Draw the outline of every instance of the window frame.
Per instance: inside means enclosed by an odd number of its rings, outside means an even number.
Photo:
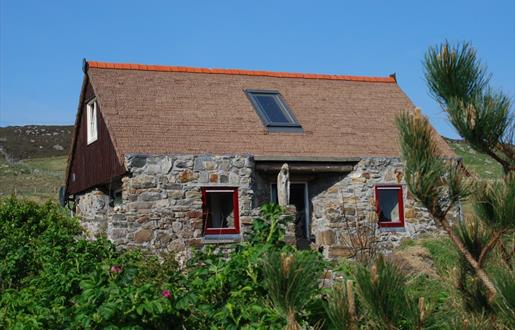
[[[94,98],[86,103],[86,120],[87,142],[87,146],[94,142],[98,140],[98,106],[96,98]],[[94,129],[91,127],[94,126]]]
[[[203,230],[203,236],[217,235],[234,234],[240,234],[239,204],[238,201],[238,187],[201,187],[202,196]],[[208,216],[207,203],[207,195],[210,193],[215,193],[218,192],[232,192],[233,211],[234,221],[234,227],[222,228],[207,228],[208,221],[207,216]]]
[[[386,228],[404,228],[405,221],[404,216],[403,188],[401,184],[384,184],[380,185],[376,185],[374,188],[375,193],[376,209],[376,214],[378,218],[378,226]],[[380,203],[379,190],[382,189],[393,189],[397,190],[397,196],[399,212],[399,221],[395,222],[382,222],[379,217],[380,213]]]
[[[260,118],[266,128],[270,131],[282,131],[303,132],[303,129],[293,112],[287,104],[284,98],[279,91],[275,90],[267,90],[249,89],[245,89],[244,91],[256,112]],[[273,96],[283,114],[289,121],[288,123],[278,122],[273,122],[269,120],[267,115],[265,111],[261,106],[255,97],[260,94],[263,95]]]

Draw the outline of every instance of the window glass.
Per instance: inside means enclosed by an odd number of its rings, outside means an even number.
[[[87,143],[89,144],[97,140],[98,136],[97,128],[98,130],[97,121],[97,104],[95,100],[93,100],[87,104],[86,114],[87,124]]]
[[[398,193],[399,189],[391,188],[379,188],[377,193],[380,195],[378,196],[379,202],[379,220],[382,222],[400,222]]]
[[[283,112],[276,98],[276,96],[263,94],[264,95],[256,95],[255,97],[260,106],[270,122],[283,123],[289,123],[290,121]]]
[[[227,192],[208,192],[206,197],[207,217],[207,228],[234,228],[234,215],[233,194],[232,190]]]

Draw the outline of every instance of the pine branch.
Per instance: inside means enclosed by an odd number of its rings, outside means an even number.
[[[406,180],[411,193],[426,207],[435,219],[445,230],[455,246],[472,268],[487,290],[490,302],[496,297],[496,289],[488,275],[452,229],[446,218],[447,214],[452,207],[470,192],[468,183],[453,166],[457,164],[446,165],[442,159],[433,137],[435,133],[431,127],[427,119],[418,113],[412,114],[404,112],[397,119],[397,123],[400,133],[401,154],[405,162]],[[441,208],[447,200],[446,208]]]

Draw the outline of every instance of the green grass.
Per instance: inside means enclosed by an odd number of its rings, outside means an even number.
[[[494,160],[490,157],[484,154],[482,154],[474,150],[466,143],[462,141],[446,139],[448,143],[457,155],[458,156],[463,158],[464,165],[469,171],[483,179],[496,179],[502,176],[502,169],[500,165]]]
[[[431,255],[436,269],[438,274],[444,276],[450,272],[455,266],[459,261],[459,255],[456,249],[448,237],[438,237],[436,238],[429,238],[420,240],[420,245],[428,249]]]
[[[58,200],[59,187],[64,185],[64,179],[67,159],[66,155],[57,157],[40,158],[21,161],[14,163],[9,163],[0,157],[0,197],[15,194],[20,197],[26,198],[38,202],[44,202],[50,199],[56,201]]]

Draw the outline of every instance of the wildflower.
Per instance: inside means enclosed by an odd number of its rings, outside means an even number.
[[[122,266],[118,265],[114,265],[112,266],[110,271],[113,273],[121,273],[122,271]]]
[[[172,296],[169,290],[166,290],[162,291],[162,296],[168,299],[171,299],[172,297]]]

